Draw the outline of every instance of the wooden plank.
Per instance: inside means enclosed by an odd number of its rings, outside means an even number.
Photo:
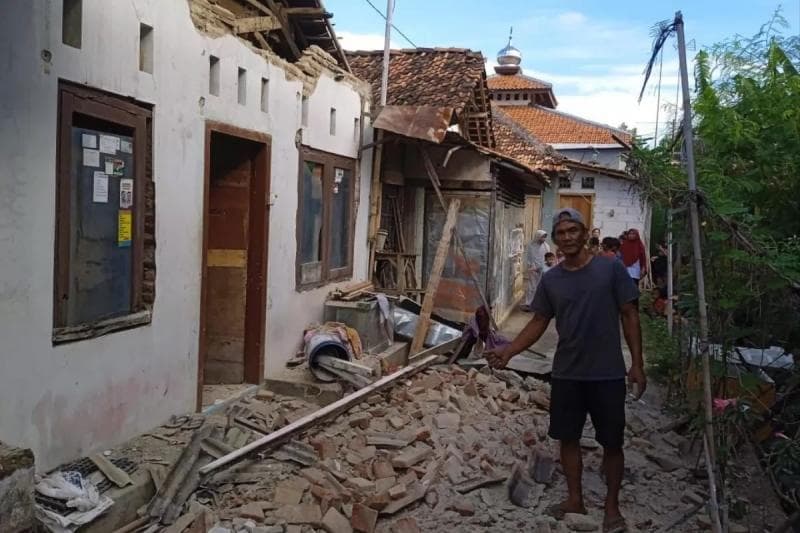
[[[392,374],[384,377],[368,386],[299,419],[270,434],[258,439],[231,453],[206,465],[200,469],[200,474],[205,475],[233,462],[242,459],[249,454],[280,442],[292,436],[305,430],[329,416],[343,411],[360,402],[365,398],[391,385],[420,371],[434,363],[438,357],[433,355],[414,364],[405,367]]]
[[[283,8],[283,12],[288,16],[299,16],[303,17],[324,16],[326,15],[326,11],[322,8],[308,7],[294,7],[292,8]]]
[[[128,475],[128,474],[115,465],[107,458],[101,454],[94,454],[90,456],[90,458],[94,464],[98,467],[103,474],[118,487],[124,487],[134,483]]]
[[[246,255],[247,250],[241,249],[209,249],[207,252],[207,267],[246,267],[247,256]]]
[[[374,370],[370,367],[330,356],[321,355],[316,357],[316,362],[347,372],[353,373],[368,377],[374,377]]]
[[[422,350],[423,346],[430,324],[431,314],[433,310],[434,302],[447,256],[449,251],[460,206],[460,200],[454,198],[450,203],[442,233],[431,270],[419,318],[410,350],[412,355]]]
[[[257,33],[253,33],[254,38],[256,39],[261,47],[266,50],[271,50],[271,49],[268,43],[261,33],[255,32]]]
[[[235,19],[234,32],[237,34],[257,32],[268,31],[272,31],[280,28],[280,22],[273,16],[268,15],[264,16],[250,17]]]
[[[294,39],[294,33],[292,28],[289,23],[288,18],[281,7],[273,0],[264,0],[272,15],[276,17],[280,23],[280,30],[295,60],[298,59],[302,56],[302,54]],[[257,0],[246,0],[251,4],[256,3],[261,4],[261,2],[257,2]]]
[[[327,363],[319,362],[319,366],[328,372],[341,379],[350,383],[357,388],[362,388],[369,385],[371,382],[368,378],[342,370],[332,366],[329,366]]]

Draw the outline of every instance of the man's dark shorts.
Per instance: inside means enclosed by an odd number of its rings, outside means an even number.
[[[551,379],[551,395],[549,436],[554,439],[564,441],[578,441],[582,435],[587,413],[590,415],[595,429],[595,438],[601,446],[609,448],[622,448],[624,440],[626,384],[624,379],[596,381],[584,381],[564,379]]]

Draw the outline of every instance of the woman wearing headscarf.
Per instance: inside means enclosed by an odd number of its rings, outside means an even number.
[[[625,238],[620,245],[620,253],[622,261],[631,277],[637,285],[640,279],[647,274],[647,261],[645,249],[638,230],[634,229],[630,229],[625,233]]]
[[[544,271],[545,263],[545,254],[550,253],[550,247],[546,241],[547,235],[546,231],[540,229],[535,232],[534,238],[527,246],[525,252],[525,263],[528,275],[528,280],[526,290],[524,308],[527,309],[533,298],[540,279]]]

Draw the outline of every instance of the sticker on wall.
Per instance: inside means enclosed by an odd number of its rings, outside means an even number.
[[[129,210],[120,210],[118,213],[118,247],[130,247],[132,240],[132,212]]]
[[[120,179],[120,208],[125,209],[130,208],[133,204],[133,179]]]
[[[125,153],[132,153],[132,142],[127,140],[121,140],[120,143],[120,151],[124,152]]]
[[[335,168],[335,172],[334,179],[335,183],[341,183],[344,177],[344,169],[339,168]]]
[[[106,174],[95,170],[93,178],[93,191],[92,198],[94,203],[108,203],[108,178]]]
[[[120,176],[124,176],[125,163],[123,160],[117,159],[106,159],[104,164],[105,168],[105,173],[109,175]]]
[[[120,138],[115,136],[104,135],[100,135],[99,140],[99,148],[102,153],[115,154],[120,148]]]
[[[100,153],[98,150],[83,148],[83,166],[90,167],[100,167]]]
[[[85,134],[85,132],[82,136],[82,147],[86,148],[97,149],[97,136],[93,134]]]

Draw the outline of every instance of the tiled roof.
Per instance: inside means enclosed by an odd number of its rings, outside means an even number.
[[[493,111],[493,127],[497,151],[518,160],[535,169],[548,173],[555,173],[568,170],[564,162],[566,158],[547,145],[534,138],[511,120],[504,112],[506,108],[495,107]]]
[[[490,90],[521,90],[528,89],[537,90],[535,89],[545,90],[552,89],[552,84],[531,77],[518,74],[516,75],[493,75],[487,78],[488,86]]]
[[[484,59],[480,52],[474,52],[466,49],[446,48],[421,48],[413,49],[392,50],[390,57],[388,94],[387,105],[424,105],[440,107],[452,107],[458,110],[463,109],[471,97],[476,86],[482,79],[485,72]],[[346,52],[353,73],[371,84],[375,101],[379,102],[383,55],[382,49],[374,51],[364,51]]]
[[[612,135],[616,136],[625,142],[630,143],[632,139],[630,134],[621,130],[537,105],[528,106],[505,106],[502,111],[512,120],[540,141],[549,144],[619,144]],[[493,110],[497,114],[497,107]]]
[[[494,146],[491,130],[491,109],[486,81],[485,62],[481,53],[459,48],[419,48],[394,50],[390,51],[389,78],[386,105],[428,106],[453,108],[462,127],[462,135],[468,140],[490,148]],[[375,102],[379,102],[383,57],[383,50],[346,52],[352,73],[371,84]]]

